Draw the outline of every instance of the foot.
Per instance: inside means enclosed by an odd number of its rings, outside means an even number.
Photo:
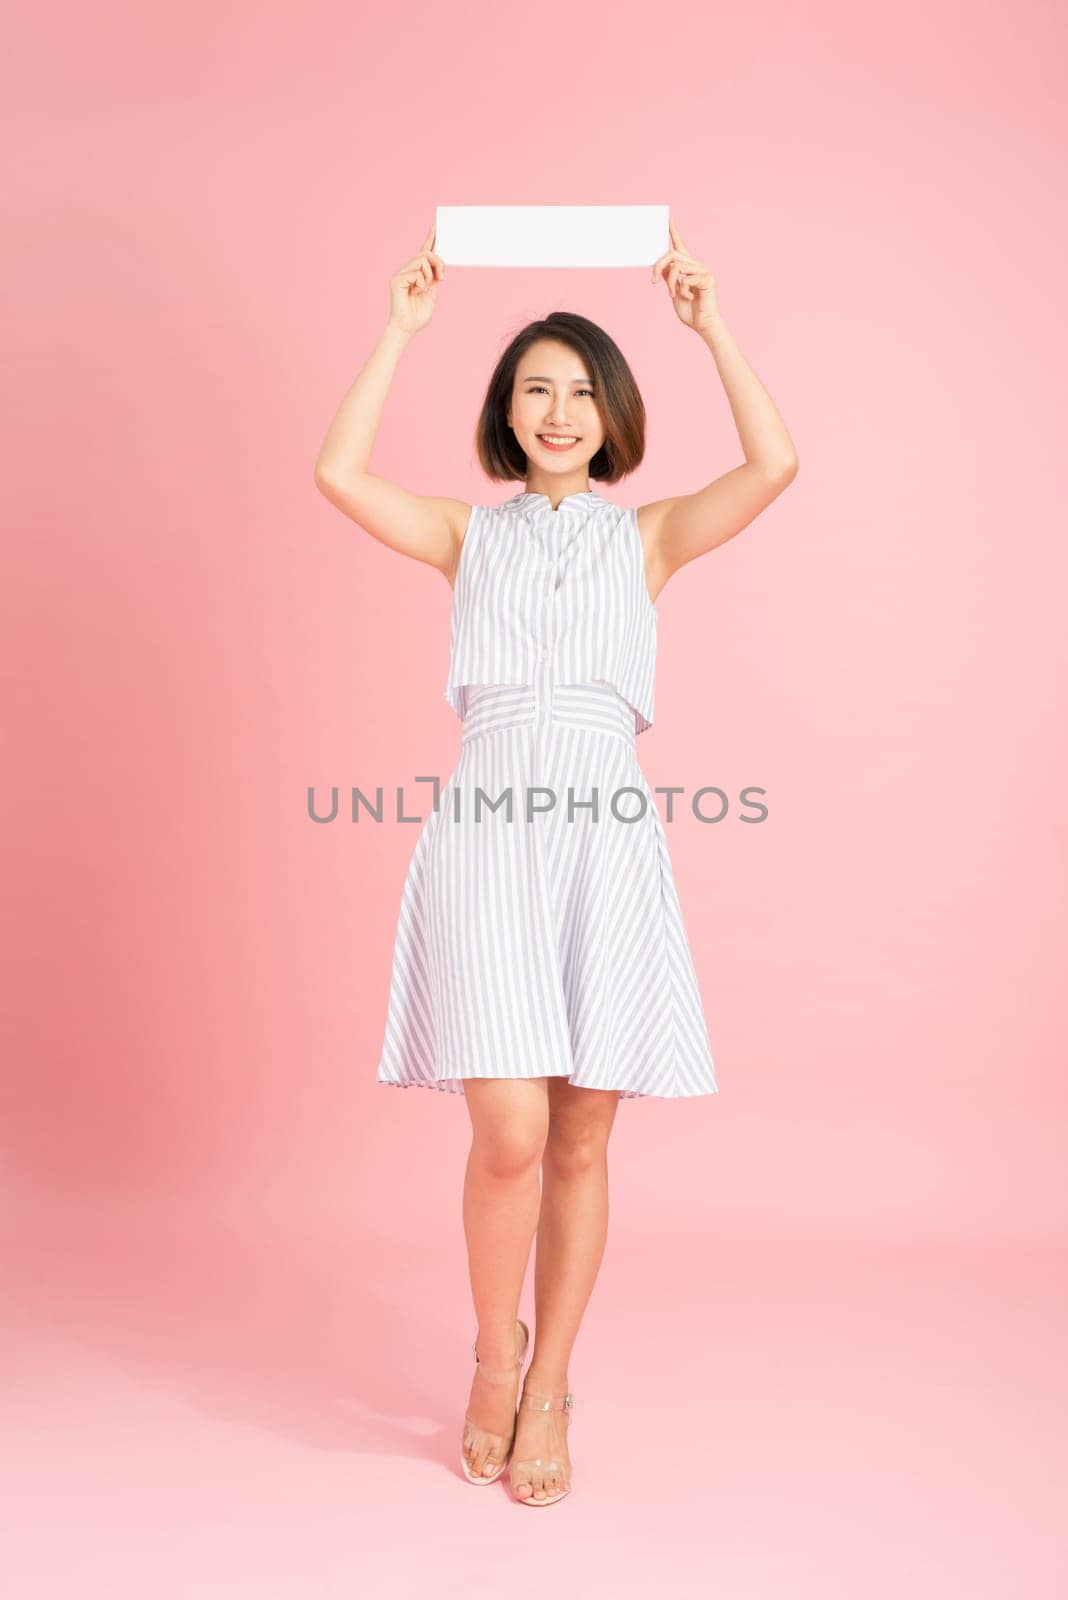
[[[514,1446],[508,1479],[517,1498],[541,1501],[571,1488],[571,1466],[567,1442],[569,1411],[562,1409],[538,1410],[520,1405],[517,1416]],[[567,1379],[543,1379],[530,1370],[524,1384],[524,1393],[542,1397],[562,1396],[568,1392]]]
[[[462,1453],[469,1471],[476,1476],[492,1476],[507,1458],[513,1437],[524,1340],[523,1331],[517,1323],[511,1361],[505,1352],[502,1359],[495,1359],[493,1352],[481,1353],[472,1381],[462,1440]]]

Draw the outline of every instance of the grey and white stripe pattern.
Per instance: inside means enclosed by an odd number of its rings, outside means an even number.
[[[466,1078],[564,1076],[577,1086],[618,1090],[622,1097],[681,1097],[718,1092],[706,1025],[661,817],[635,754],[635,738],[652,723],[657,618],[646,587],[636,516],[593,493],[568,496],[555,514],[546,496],[523,493],[497,507],[473,507],[454,591],[447,700],[464,720],[458,763],[416,841],[401,900],[378,1082],[462,1093]]]
[[[635,508],[621,508],[592,492],[565,497],[555,514],[545,496],[522,492],[498,507],[473,506],[461,552],[452,605],[450,667],[444,696],[463,719],[465,688],[472,684],[532,684],[543,650],[551,651],[552,675],[557,683],[611,682],[632,705],[638,734],[653,724],[657,615],[645,582],[643,553]]]

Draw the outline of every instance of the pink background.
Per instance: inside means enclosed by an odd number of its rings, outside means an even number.
[[[1064,1594],[1065,1270],[1065,703],[1063,21],[1047,7],[906,6],[881,15],[843,5],[621,13],[600,0],[565,14],[507,7],[205,6],[157,16],[111,5],[22,14],[6,92],[8,319],[4,427],[5,931],[5,1564],[17,1596],[702,1594],[879,1598]],[[452,770],[460,727],[444,700],[450,594],[440,575],[381,546],[317,495],[311,475],[322,433],[386,322],[389,275],[419,248],[437,204],[662,203],[717,280],[725,320],[781,409],[802,463],[797,482],[741,536],[677,574],[662,593],[656,724],[637,747],[651,784],[767,789],[767,823],[675,821],[667,830],[721,1080],[717,1098],[621,1104],[612,1143],[609,1248],[573,1360],[575,1493],[532,1528],[500,1485],[472,1498],[456,1461],[473,1334],[459,1211],[469,1126],[461,1099],[375,1085],[399,892],[417,828],[308,820],[305,790],[407,785],[409,815],[426,813],[418,775]],[[456,270],[396,374],[371,464],[413,491],[495,501],[519,488],[485,482],[471,440],[487,377],[510,334],[555,306],[593,316],[624,348],[650,411],[646,463],[608,495],[628,505],[698,488],[742,458],[714,361],[643,272]]]

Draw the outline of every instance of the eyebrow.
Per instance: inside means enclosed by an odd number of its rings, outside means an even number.
[[[552,379],[543,375],[529,375],[520,380],[522,382],[539,381],[552,383]],[[593,380],[586,378],[576,378],[571,382],[592,385]]]

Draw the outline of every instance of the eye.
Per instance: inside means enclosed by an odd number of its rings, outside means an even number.
[[[543,385],[534,385],[526,391],[526,393],[547,392]],[[593,390],[586,388],[581,388],[576,393],[590,395],[592,398]]]

